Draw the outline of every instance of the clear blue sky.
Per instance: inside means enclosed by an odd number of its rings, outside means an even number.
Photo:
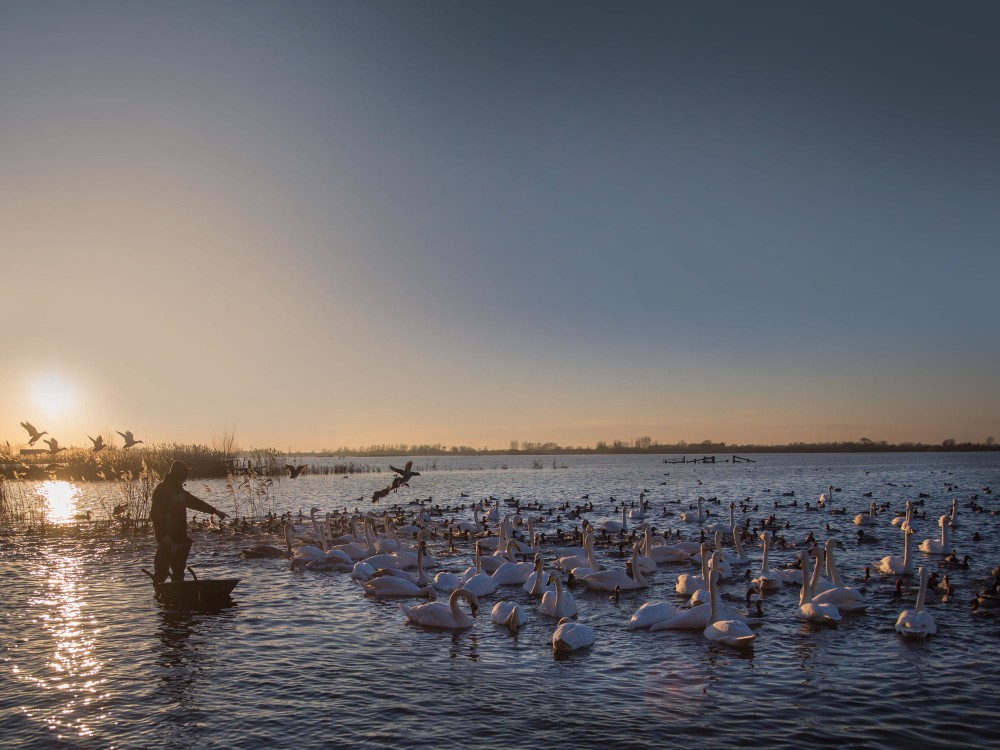
[[[0,250],[4,260],[4,385],[0,398],[0,437],[19,444],[25,418],[69,444],[87,445],[86,435],[131,429],[148,441],[206,442],[232,428],[241,444],[303,450],[397,442],[504,447],[513,439],[579,445],[648,435],[659,440],[762,442],[880,439],[934,442],[1000,437],[998,300],[1000,215],[1000,7],[993,3],[845,2],[803,3],[359,2],[4,2],[0,8]]]

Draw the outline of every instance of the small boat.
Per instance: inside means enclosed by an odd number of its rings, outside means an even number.
[[[231,593],[241,579],[198,579],[192,568],[188,566],[187,571],[192,575],[192,580],[156,582],[152,573],[143,567],[142,571],[153,580],[155,598],[170,607],[185,609],[209,609],[232,605]]]

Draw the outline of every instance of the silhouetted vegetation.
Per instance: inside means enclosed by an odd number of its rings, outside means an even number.
[[[470,446],[446,446],[439,444],[380,444],[355,448],[341,447],[335,450],[326,449],[315,453],[301,454],[328,457],[382,457],[408,455],[428,456],[447,455],[504,455],[647,454],[762,453],[868,453],[891,452],[968,452],[1000,450],[993,437],[988,437],[983,443],[959,442],[950,438],[935,444],[915,442],[890,443],[884,440],[860,439],[856,441],[822,442],[815,443],[797,442],[775,445],[749,444],[730,444],[708,440],[692,443],[684,441],[668,444],[660,443],[647,436],[628,440],[600,441],[593,447],[563,446],[553,442],[512,441],[507,449],[474,448]]]

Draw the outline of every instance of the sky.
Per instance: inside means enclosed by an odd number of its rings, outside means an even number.
[[[1000,437],[1000,247],[1000,7],[991,2],[478,2],[434,0],[143,2],[0,0],[0,256],[2,260],[0,440],[24,444],[24,419],[70,446],[128,429],[147,442],[211,444],[231,432],[240,446],[303,451],[399,443],[504,448],[515,440],[579,446],[647,436],[662,442],[788,443],[868,439],[935,443]]]

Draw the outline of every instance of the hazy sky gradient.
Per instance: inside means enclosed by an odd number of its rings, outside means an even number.
[[[87,445],[86,435],[128,428],[149,442],[207,442],[233,428],[240,444],[304,450],[398,442],[504,447],[513,439],[579,445],[648,435],[663,441],[983,440],[1000,434],[1000,344],[997,285],[1000,275],[1000,9],[995,3],[807,3],[161,2],[31,2],[0,3],[0,244],[4,265],[0,438],[22,443],[24,418],[69,444]],[[51,373],[75,390],[76,403],[61,408],[32,392]]]

